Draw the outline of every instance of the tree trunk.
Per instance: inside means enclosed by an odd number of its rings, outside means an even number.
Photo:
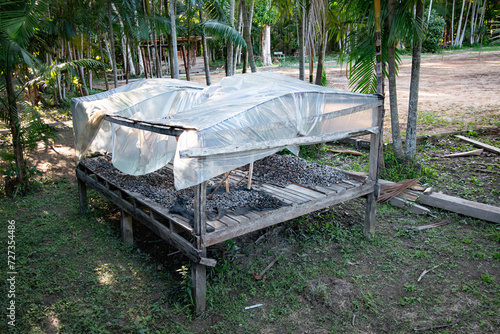
[[[172,45],[174,56],[171,61],[173,69],[172,73],[172,77],[176,79],[179,79],[179,69],[178,65],[177,48],[177,36],[176,32],[175,11],[175,0],[170,0],[169,7],[169,14],[171,22],[171,27]]]
[[[402,140],[400,130],[399,116],[397,99],[396,68],[396,45],[388,45],[388,73],[389,85],[390,105],[391,123],[392,137],[395,157],[401,160],[404,156],[402,144]],[[389,34],[390,33],[392,26],[394,16],[394,12],[397,0],[389,0],[388,5],[388,14],[387,21]]]
[[[226,76],[230,76],[234,75],[234,46],[232,42],[233,41],[229,41],[227,47],[227,59]],[[235,0],[230,0],[229,21],[229,25],[234,28],[235,10]],[[201,11],[200,9],[200,17],[201,15],[202,9]]]
[[[232,73],[235,74],[236,72],[237,64],[242,62],[241,61],[241,46],[239,45],[235,48],[233,56],[233,68]],[[240,3],[239,7],[238,8],[238,21],[236,29],[240,34],[240,35],[244,32],[242,31],[243,27],[243,8]]]
[[[314,46],[312,41],[309,41],[309,82],[312,83],[314,82],[313,78],[314,68]]]
[[[460,38],[461,28],[463,18],[463,14],[465,6],[465,0],[463,0],[463,3],[458,25],[457,30],[455,41],[455,42],[454,46],[458,46],[460,42]]]
[[[9,119],[9,123],[11,131],[14,155],[16,166],[19,169],[17,175],[17,185],[23,186],[25,184],[26,170],[22,141],[20,130],[19,112],[14,87],[14,79],[10,68],[7,65],[4,73],[6,81],[6,88],[8,105]]]
[[[110,50],[111,62],[113,72],[113,76],[115,88],[117,88],[118,87],[117,70],[115,53],[114,36],[113,28],[112,13],[112,6],[111,0],[107,0],[108,7],[109,29]]]
[[[326,32],[326,28],[324,25],[321,33],[325,35],[321,37],[321,39],[319,49],[317,69],[317,71],[315,83],[317,85],[322,85],[322,81],[325,55],[328,36],[328,33]]]
[[[410,88],[410,92],[408,114],[408,121],[406,134],[405,159],[410,162],[413,162],[416,152],[417,126],[418,95],[419,93],[419,82],[421,58],[422,40],[417,38],[413,47],[412,54],[412,64]],[[423,20],[424,10],[424,0],[417,0],[416,11],[417,19]]]
[[[102,45],[101,36],[98,24],[96,15],[93,15],[95,28],[96,32],[98,45],[101,59],[101,62],[105,63],[104,62],[104,55]],[[106,69],[104,65],[103,66],[104,78],[106,90],[109,90],[109,85],[106,76]],[[92,9],[94,14],[96,14],[95,11],[94,3],[92,0],[91,5],[92,3]]]
[[[455,42],[454,35],[454,25],[455,7],[455,0],[453,0],[452,11],[451,31],[451,45],[454,46],[454,40]]]
[[[251,32],[253,16],[254,4],[254,0],[241,0],[241,6],[244,6],[243,11],[244,29],[243,27],[244,36],[247,46],[247,50],[248,60],[250,64],[251,70],[252,73],[257,72],[253,52],[251,37]],[[250,1],[249,5],[246,5],[247,1]]]
[[[78,71],[80,78],[81,84],[81,88],[84,96],[88,96],[89,94],[86,83],[84,73],[83,67],[81,66],[77,66]],[[75,59],[82,60],[83,58],[78,49],[73,45],[75,55]]]
[[[463,28],[460,38],[459,46],[462,47],[467,25],[469,13],[471,8],[471,3],[469,3],[468,10],[467,9],[466,19]]]
[[[305,42],[304,38],[305,30],[305,12],[302,8],[298,10],[298,37],[299,59],[299,79],[301,80],[305,80]]]
[[[262,61],[264,66],[270,66],[272,65],[271,52],[271,29],[270,25],[266,24],[263,25],[262,40]]]
[[[202,29],[202,48],[203,48],[202,52],[203,56],[205,73],[206,79],[206,83],[209,87],[211,84],[209,62],[207,49],[207,45],[204,26]],[[203,17],[203,10],[201,6],[200,6],[199,10],[199,14],[200,22],[204,24]],[[232,68],[232,63],[229,63],[229,59],[228,57],[229,68]],[[229,51],[228,54],[229,56]],[[231,55],[232,57],[232,52]]]
[[[181,46],[181,50],[184,64],[186,76],[186,80],[189,81],[190,81],[190,76],[188,60],[186,56],[185,47],[183,43]]]

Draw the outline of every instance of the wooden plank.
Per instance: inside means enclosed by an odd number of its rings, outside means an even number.
[[[441,156],[444,157],[449,158],[454,157],[459,157],[476,156],[480,156],[483,152],[485,150],[481,149],[477,149],[472,151],[462,152],[451,154]]]
[[[84,182],[78,178],[77,177],[78,189],[79,199],[79,203],[80,213],[86,213],[89,209],[88,204],[87,191],[87,187],[85,183],[86,182]]]
[[[147,131],[164,135],[168,135],[177,137],[181,135],[185,130],[198,130],[191,127],[186,127],[174,126],[158,123],[136,120],[131,119],[117,115],[106,115],[104,119],[109,122],[123,126]]]
[[[132,245],[133,243],[133,221],[132,216],[131,216],[124,211],[122,209],[121,214],[121,236],[122,242],[126,245]]]
[[[198,263],[201,259],[200,252],[192,246],[189,242],[173,232],[165,226],[142,211],[134,208],[132,204],[121,198],[115,193],[106,189],[107,188],[81,170],[77,169],[76,172],[77,177],[96,190],[101,193],[112,202],[119,207],[131,215],[133,218],[142,223],[163,239],[178,249],[192,261]]]
[[[352,136],[356,136],[373,132],[378,131],[378,127],[372,127],[356,131],[339,132],[331,134],[327,134],[316,136],[310,136],[290,138],[257,142],[251,142],[242,144],[228,145],[223,147],[203,148],[197,148],[180,151],[180,158],[196,158],[224,154],[238,153],[255,150],[260,150],[280,148],[284,148],[291,145],[308,145],[330,141]]]
[[[207,247],[254,231],[280,223],[303,215],[312,212],[352,199],[372,193],[376,182],[370,182],[364,185],[347,190],[341,194],[337,194],[330,196],[326,196],[316,200],[301,204],[296,203],[291,206],[283,207],[263,214],[261,218],[252,221],[247,224],[240,224],[223,230],[218,232],[207,234],[203,237],[203,244]]]
[[[202,241],[203,236],[206,234],[206,215],[205,211],[206,205],[206,190],[207,182],[205,181],[200,184],[194,186],[194,232],[197,237],[195,241],[195,246],[200,252],[201,259],[206,257],[206,249]],[[193,295],[196,310],[196,314],[202,314],[206,309],[206,265],[194,262],[192,268],[192,273]]]
[[[309,197],[309,198],[314,199],[324,197],[326,195],[318,191],[313,190],[304,186],[302,186],[299,184],[291,184],[287,186],[286,185],[285,189],[288,189]]]
[[[411,201],[408,201],[404,199],[397,196],[393,196],[389,201],[394,206],[402,208],[407,209],[416,214],[429,214],[432,212],[427,208],[422,206],[415,203]]]
[[[285,189],[279,187],[266,184],[262,184],[258,186],[258,189],[255,185],[254,188],[257,190],[261,190],[268,193],[273,196],[278,198],[287,203],[303,203],[309,201],[310,201],[310,199],[296,194],[294,193],[285,191]]]
[[[500,154],[500,148],[495,147],[491,145],[486,144],[460,135],[456,135],[455,137],[470,143],[474,145],[482,148],[491,152],[498,154]]]
[[[432,193],[427,195],[423,194],[417,200],[417,202],[426,205],[439,208],[458,213],[463,215],[472,217],[496,223],[500,223],[500,207],[475,202],[439,193]]]

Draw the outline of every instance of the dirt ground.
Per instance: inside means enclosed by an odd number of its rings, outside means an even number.
[[[499,124],[490,124],[495,120],[500,123],[500,51],[483,51],[479,57],[478,52],[466,51],[446,53],[440,55],[425,54],[422,58],[419,103],[419,135],[437,134],[455,131],[485,128]],[[74,138],[70,120],[61,119],[56,117],[50,121],[65,121],[63,126],[58,131],[60,138],[51,148],[40,145],[39,150],[30,155],[30,161],[39,170],[45,172],[47,177],[52,178],[63,177],[73,179],[73,170],[76,165],[74,154]],[[399,68],[398,89],[398,100],[400,115],[401,130],[404,132],[408,102],[411,71],[411,57],[404,57]],[[326,67],[327,79],[330,86],[339,89],[349,90],[348,81],[345,75],[345,68],[340,68],[336,62],[329,62]],[[298,69],[294,68],[277,67],[271,70],[278,73],[298,78]],[[386,105],[386,117],[384,125],[386,142],[390,140],[390,123],[388,99]],[[215,83],[223,77],[223,72],[211,75],[212,82]],[[205,83],[204,75],[193,76],[194,81]]]

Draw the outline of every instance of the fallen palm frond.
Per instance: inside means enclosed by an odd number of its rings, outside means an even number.
[[[405,180],[382,187],[380,195],[377,200],[377,202],[382,202],[386,201],[392,197],[400,194],[416,184],[417,184],[421,177],[413,179]]]

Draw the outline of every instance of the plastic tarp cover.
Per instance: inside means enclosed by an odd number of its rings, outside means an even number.
[[[368,130],[373,132],[376,125],[378,96],[352,93],[314,85],[289,77],[268,72],[229,76],[207,88],[184,81],[155,79],[146,80],[93,96],[73,99],[72,103],[77,151],[80,157],[88,150],[113,151],[113,165],[123,172],[134,175],[142,175],[163,167],[173,158],[175,185],[177,189],[187,188],[281,150],[284,146],[190,158],[180,158],[180,151],[202,148],[222,148],[232,145],[290,139],[327,134],[338,134],[340,138],[352,131]],[[184,131],[177,139],[167,136],[114,124],[110,126],[109,122],[100,120],[106,114],[117,115],[164,124],[198,129]]]

